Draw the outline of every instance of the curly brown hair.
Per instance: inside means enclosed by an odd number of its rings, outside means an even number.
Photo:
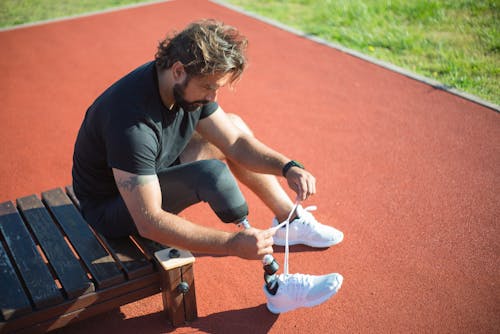
[[[175,62],[179,61],[183,64],[187,74],[190,76],[231,73],[230,83],[233,83],[242,75],[247,63],[245,53],[247,45],[247,39],[239,33],[237,29],[231,26],[226,25],[221,22],[209,19],[195,22],[188,25],[186,29],[178,33],[168,36],[160,42],[155,56],[156,66],[161,69],[169,69]]]

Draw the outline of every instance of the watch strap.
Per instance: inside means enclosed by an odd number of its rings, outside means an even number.
[[[302,169],[305,169],[303,165],[299,162],[295,160],[292,160],[285,164],[282,170],[282,174],[285,178],[289,169],[293,167],[298,167]]]

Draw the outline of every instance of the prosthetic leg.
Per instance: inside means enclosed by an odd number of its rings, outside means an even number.
[[[263,257],[264,280],[266,284],[266,289],[270,294],[275,295],[278,290],[279,286],[276,273],[279,269],[279,265],[278,263],[271,254],[268,254]],[[246,217],[244,220],[238,223],[246,229],[250,228],[250,225]]]
[[[266,289],[270,294],[275,295],[278,290],[279,285],[278,282],[276,273],[279,269],[279,265],[272,255],[268,254],[263,257],[264,280],[266,284]]]

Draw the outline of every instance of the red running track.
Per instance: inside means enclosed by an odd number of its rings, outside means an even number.
[[[417,81],[205,0],[185,0],[168,2],[0,32],[0,102],[0,202],[70,183],[72,146],[86,108],[101,91],[128,71],[152,58],[158,41],[171,29],[181,29],[191,20],[211,17],[239,27],[249,39],[250,67],[234,91],[224,91],[219,101],[225,109],[243,116],[259,138],[290,156],[302,160],[317,177],[319,192],[309,203],[319,206],[316,217],[343,230],[346,236],[342,245],[323,250],[295,247],[290,259],[290,272],[317,274],[340,272],[346,278],[339,294],[320,306],[275,316],[266,311],[262,290],[262,269],[258,261],[198,255],[195,270],[200,318],[189,326],[174,330],[165,322],[159,295],[124,306],[117,310],[68,327],[63,333],[158,333],[162,332],[257,333],[491,333],[500,331],[500,204],[500,120],[497,112]],[[257,198],[245,190],[251,209],[250,218],[254,225],[264,228],[270,224],[272,215]],[[206,225],[225,228],[205,206],[200,205],[183,213],[188,218]],[[283,249],[277,247],[277,257],[282,263]]]

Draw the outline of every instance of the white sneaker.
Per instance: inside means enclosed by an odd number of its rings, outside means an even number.
[[[302,307],[312,307],[321,304],[337,293],[341,286],[343,281],[342,275],[335,273],[319,276],[300,274],[292,274],[286,275],[282,274],[277,277],[279,286],[276,295],[269,294],[264,284],[264,292],[267,298],[267,307],[269,311],[275,314],[283,313],[289,311]]]
[[[341,242],[344,236],[342,232],[330,226],[324,225],[318,222],[315,218],[309,211],[315,210],[315,207],[306,207],[305,209],[300,205],[298,205],[296,210],[297,218],[290,222],[289,227],[289,245],[303,244],[312,247],[316,247],[320,248],[332,246]],[[273,237],[275,245],[281,246],[285,246],[286,226],[280,228]],[[275,218],[273,220],[273,226],[277,226],[280,222]]]

